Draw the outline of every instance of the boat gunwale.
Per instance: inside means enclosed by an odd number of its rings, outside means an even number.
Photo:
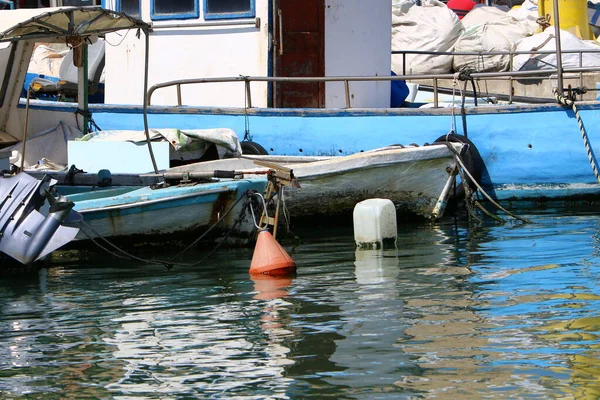
[[[216,115],[247,116],[267,116],[271,117],[284,116],[311,117],[331,117],[342,116],[346,117],[379,116],[450,115],[461,112],[459,107],[418,108],[282,108],[257,107],[249,108],[239,107],[155,105],[148,106],[147,114]],[[564,106],[558,103],[543,103],[541,104],[522,104],[486,105],[464,108],[465,114],[495,114],[545,112],[563,110],[567,111]],[[128,104],[97,104],[89,104],[89,112],[96,113],[132,114],[143,114],[143,106]],[[76,103],[48,101],[35,99],[30,101],[29,110],[75,112],[78,108]],[[600,100],[589,100],[576,102],[579,110],[600,110]],[[19,109],[26,109],[25,99],[21,99],[17,107]]]
[[[123,203],[106,206],[99,206],[92,208],[79,209],[75,208],[76,211],[82,214],[119,210],[141,207],[189,198],[228,192],[236,192],[237,188],[224,187],[226,188],[205,190],[196,192],[182,194],[177,196],[172,196],[149,200],[137,201],[133,203]],[[89,201],[98,201],[104,199],[92,199]],[[81,203],[80,201],[76,205]]]

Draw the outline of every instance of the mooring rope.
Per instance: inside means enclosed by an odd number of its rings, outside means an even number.
[[[245,216],[246,207],[252,207],[249,200],[254,193],[249,190],[244,195],[239,197],[233,205],[220,216],[216,222],[212,225],[201,235],[177,254],[167,260],[153,259],[145,259],[134,255],[119,247],[100,234],[91,226],[83,220],[77,222],[81,225],[81,232],[98,247],[108,253],[118,258],[133,260],[155,265],[163,265],[169,270],[175,266],[193,267],[198,265],[205,261],[222,245],[233,231],[241,222]],[[243,206],[239,216],[234,222],[221,241],[204,257],[200,260],[194,263],[180,263],[174,261],[203,239],[221,222],[227,217],[227,216],[244,198],[248,202]],[[107,245],[101,244],[100,241]]]
[[[584,125],[581,117],[574,101],[560,94],[556,87],[553,92],[557,100],[562,106],[571,108],[575,115],[581,134],[590,164],[598,182],[600,182],[600,174],[598,170],[598,162],[592,148]]]
[[[463,162],[458,151],[454,148],[450,142],[446,142],[447,147],[454,153],[456,160],[460,167],[459,170],[463,183],[466,181],[462,173],[463,172],[468,176],[478,189],[486,198],[489,201],[495,206],[510,216],[523,222],[527,223],[531,223],[531,221],[512,213],[503,207],[498,203],[494,200],[491,197],[481,186],[473,176],[467,168]],[[476,204],[480,209],[481,206],[476,203]],[[468,194],[467,190],[465,193]]]

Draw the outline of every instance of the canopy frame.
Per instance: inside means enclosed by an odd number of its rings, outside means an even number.
[[[70,7],[35,9],[21,9],[4,11],[0,12],[0,42],[14,42],[26,40],[33,41],[40,40],[53,41],[64,40],[68,42],[76,38],[82,39],[82,43],[85,47],[91,36],[102,35],[121,30],[137,29],[139,34],[140,30],[144,32],[145,36],[144,104],[144,123],[147,145],[155,173],[159,173],[153,152],[150,139],[147,117],[148,62],[149,58],[149,35],[152,30],[151,25],[141,20],[129,16],[124,13],[105,9],[97,6],[90,7]],[[83,48],[84,66],[78,68],[86,68],[79,75],[79,93],[83,94],[79,100],[78,108],[84,117],[84,124],[86,128],[89,115],[89,109],[87,95],[87,85],[87,49]],[[26,114],[24,137],[27,137],[27,112]],[[21,20],[17,24],[13,22]]]

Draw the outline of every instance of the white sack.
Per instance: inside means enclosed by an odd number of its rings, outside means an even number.
[[[539,16],[537,0],[525,0],[520,7],[516,7],[511,9],[507,14],[508,16],[512,17],[518,21],[526,30],[529,36],[535,34],[539,27],[537,20]]]
[[[454,52],[507,52],[512,50],[517,42],[524,38],[527,34],[526,26],[519,24],[513,17],[504,17],[495,21],[472,26],[461,35],[455,44]],[[480,72],[491,71],[504,71],[509,69],[510,61],[510,57],[507,53],[506,55],[455,55],[453,63],[454,70],[457,71],[467,68]]]
[[[482,24],[488,22],[494,22],[505,16],[506,16],[507,12],[498,7],[488,6],[477,6],[470,11],[461,21],[466,30],[475,25]]]
[[[396,51],[403,50],[416,50],[446,52],[452,51],[455,42],[464,28],[457,16],[452,10],[448,9],[444,3],[436,0],[424,0],[422,6],[397,6],[392,8],[392,50]],[[452,65],[452,56],[410,54],[406,56],[406,74],[449,73]],[[392,59],[392,70],[399,75],[403,74],[403,54],[393,54]]]
[[[579,53],[563,53],[568,50],[600,50],[600,45],[594,41],[586,41],[582,40],[575,35],[562,29],[560,32],[561,37],[562,63],[563,68],[576,68],[580,66],[580,58]],[[556,54],[542,54],[534,55],[523,54],[515,56],[513,70],[533,70],[556,69]],[[517,44],[516,51],[530,51],[534,49],[541,51],[556,51],[554,32],[554,26],[546,28],[544,32],[523,39]],[[600,53],[589,53],[583,54],[581,66],[585,67],[596,66],[600,66]]]

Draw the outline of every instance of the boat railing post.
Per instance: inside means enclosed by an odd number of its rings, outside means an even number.
[[[403,75],[406,75],[406,52],[403,52],[402,55],[403,65],[402,63],[403,67]]]
[[[176,86],[177,92],[177,96],[178,106],[181,106],[182,104],[181,86],[181,84],[177,84]]]
[[[246,75],[244,78],[245,86],[245,90],[247,101],[247,106],[248,108],[252,108],[252,103],[250,85],[250,80]]]
[[[78,110],[82,117],[82,132],[85,136],[89,131],[89,101],[88,97],[89,89],[87,82],[88,82],[88,46],[84,39],[78,39],[72,43],[74,55],[74,60],[77,60],[77,54],[81,57],[79,63],[74,63],[77,67],[78,81],[77,92]],[[79,116],[76,117],[79,121]]]
[[[582,89],[583,89],[583,77],[583,71],[580,71],[579,74],[579,88]],[[579,54],[579,68],[582,68],[583,66],[583,51],[580,51]],[[582,91],[582,93],[580,93],[580,100],[583,100],[583,90]]]
[[[346,108],[351,108],[350,95],[349,86],[349,82],[346,78],[346,80],[344,80],[345,90],[346,104]]]
[[[437,108],[439,104],[438,103],[438,80],[437,78],[433,78],[433,82],[434,100],[434,108]]]
[[[19,172],[24,171],[25,155],[27,139],[28,126],[29,112],[30,97],[32,90],[32,84],[30,83],[27,90],[26,102],[25,113],[25,119],[24,124],[23,135],[21,143],[22,148],[21,149],[21,160]]]
[[[509,78],[509,104],[512,104],[514,87],[514,80],[512,75],[510,75]],[[513,71],[514,63],[514,55],[513,50],[509,51],[509,71]]]
[[[555,36],[556,49],[557,65],[557,78],[558,92],[561,96],[564,94],[563,77],[562,59],[560,27],[559,10],[559,0],[554,0],[553,3],[554,20]]]

